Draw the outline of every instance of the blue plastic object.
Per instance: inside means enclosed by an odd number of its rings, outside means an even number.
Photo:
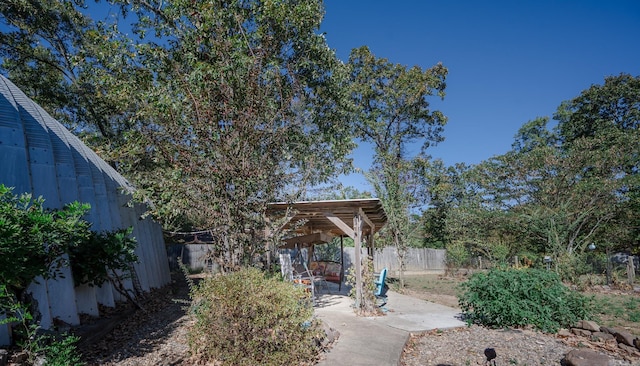
[[[379,278],[375,281],[374,282],[376,286],[375,296],[378,297],[385,297],[386,295],[386,289],[385,282],[387,274],[387,268],[383,268],[381,272],[380,273]]]

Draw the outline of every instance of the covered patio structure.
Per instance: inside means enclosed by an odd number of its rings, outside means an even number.
[[[347,236],[353,239],[355,248],[355,255],[356,309],[362,306],[363,293],[362,268],[362,245],[366,245],[368,255],[373,256],[374,250],[374,234],[380,230],[386,223],[387,218],[380,200],[376,198],[360,199],[286,202],[272,203],[268,205],[267,215],[275,220],[283,220],[277,230],[288,231],[295,235],[285,239],[285,246],[292,246],[298,243],[308,246],[323,242],[337,236],[343,237]],[[344,264],[342,259],[342,266],[344,271]]]

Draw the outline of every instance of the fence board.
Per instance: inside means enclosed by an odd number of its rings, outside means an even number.
[[[205,244],[173,244],[167,246],[169,262],[172,269],[178,269],[178,258],[182,257],[182,261],[189,269],[205,269],[210,268],[211,264],[206,261],[206,255],[210,250],[211,245]],[[406,255],[406,271],[444,271],[445,267],[446,250],[442,249],[418,248],[409,248]],[[377,250],[374,254],[374,270],[379,272],[382,268],[386,268],[390,271],[399,271],[399,266],[397,255],[397,250],[393,247],[387,247],[381,250]],[[345,269],[351,267],[355,259],[355,248],[348,247],[344,249],[344,259]]]

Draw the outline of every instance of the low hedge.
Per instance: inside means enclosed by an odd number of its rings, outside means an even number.
[[[567,327],[579,320],[590,318],[592,313],[592,299],[570,289],[562,283],[559,276],[555,272],[533,269],[494,269],[487,272],[474,273],[468,281],[462,284],[462,292],[459,296],[459,303],[468,324],[478,324],[496,328],[503,327],[522,327],[531,325],[545,332],[554,332],[563,327]]]

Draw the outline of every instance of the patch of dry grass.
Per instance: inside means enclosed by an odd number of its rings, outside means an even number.
[[[621,292],[618,291],[614,292],[596,293],[594,299],[596,315],[600,324],[608,327],[621,328],[635,335],[640,335],[640,294],[631,292]]]
[[[404,276],[405,285],[405,289],[416,292],[431,293],[442,295],[457,296],[459,292],[458,286],[467,279],[463,278],[446,277],[440,274],[412,274]],[[391,289],[398,290],[398,278],[390,278]]]

